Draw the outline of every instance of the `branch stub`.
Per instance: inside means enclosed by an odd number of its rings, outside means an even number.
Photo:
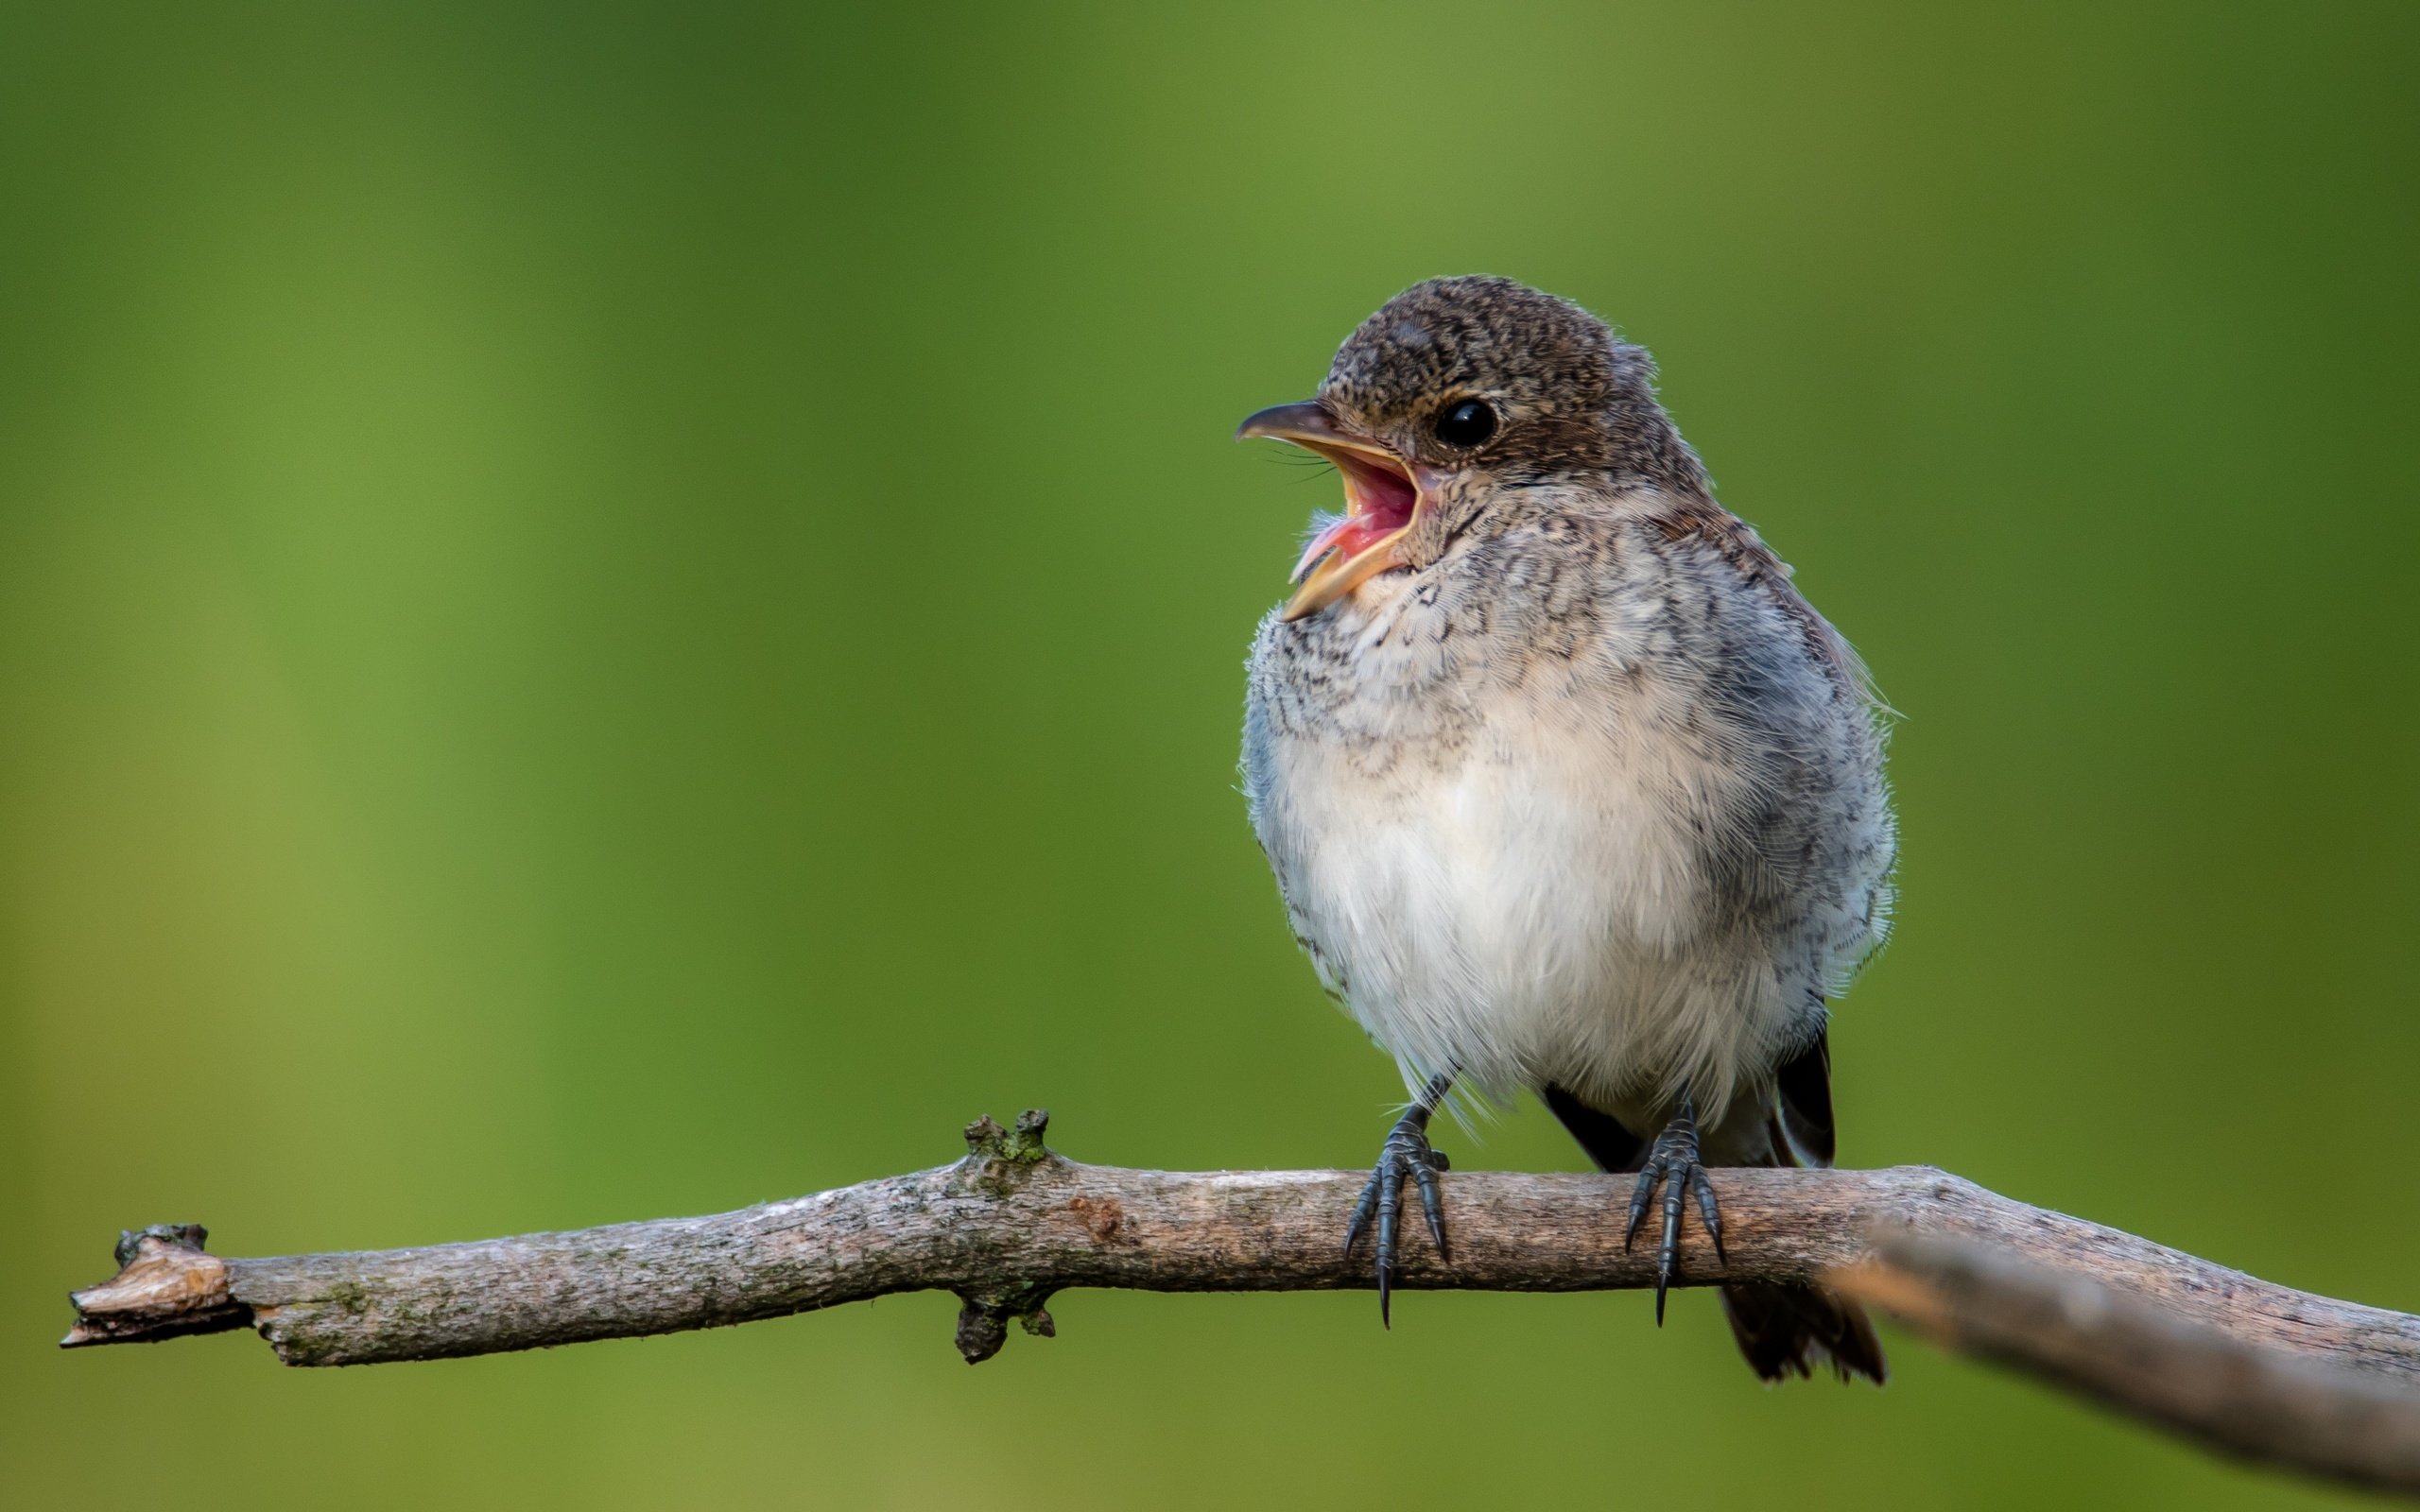
[[[966,1126],[964,1133],[970,1158],[1005,1160],[1018,1164],[1038,1164],[1053,1156],[1045,1142],[1049,1117],[1047,1109],[1028,1109],[1018,1116],[1013,1129],[1005,1130],[987,1113]]]
[[[60,1342],[60,1348],[76,1348],[130,1339],[155,1339],[248,1327],[253,1319],[250,1307],[232,1297],[226,1263],[202,1249],[208,1231],[199,1224],[158,1225],[122,1232],[113,1251],[121,1268],[109,1281],[69,1294],[78,1313],[76,1324]]]

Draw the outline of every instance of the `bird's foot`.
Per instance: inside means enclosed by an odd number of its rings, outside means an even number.
[[[1664,1320],[1666,1294],[1676,1263],[1685,1194],[1693,1194],[1705,1230],[1712,1241],[1719,1261],[1724,1261],[1720,1211],[1709,1179],[1701,1161],[1692,1099],[1684,1091],[1677,1113],[1654,1142],[1641,1169],[1630,1200],[1624,1246],[1628,1250],[1650,1207],[1651,1198],[1659,1180],[1664,1183],[1661,1238],[1655,1301],[1658,1327]]]
[[[1404,1182],[1409,1177],[1414,1184],[1441,1260],[1446,1256],[1446,1239],[1438,1173],[1450,1169],[1447,1158],[1430,1146],[1426,1131],[1435,1102],[1424,1100],[1406,1112],[1390,1133],[1349,1222],[1343,1248],[1349,1257],[1374,1212],[1376,1276],[1383,1325],[1391,1326],[1391,1292],[1395,1264]]]

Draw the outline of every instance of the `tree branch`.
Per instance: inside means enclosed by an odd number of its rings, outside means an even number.
[[[117,1277],[72,1296],[78,1314],[65,1347],[145,1341],[252,1326],[287,1365],[330,1366],[451,1357],[734,1324],[909,1291],[949,1290],[962,1298],[956,1343],[970,1364],[998,1351],[1010,1322],[1050,1334],[1049,1297],[1070,1287],[1227,1292],[1365,1288],[1374,1283],[1367,1249],[1348,1258],[1338,1241],[1364,1177],[1341,1172],[1170,1173],[1080,1165],[1044,1147],[1046,1114],[1027,1113],[1010,1132],[985,1118],[968,1128],[969,1155],[955,1164],[727,1213],[389,1251],[233,1260],[205,1253],[199,1226],[158,1227],[122,1237]],[[1696,1242],[1685,1246],[1679,1284],[1766,1280],[1841,1285],[1940,1338],[2094,1394],[2223,1449],[2365,1484],[2420,1491],[2420,1318],[2285,1289],[2116,1230],[2014,1202],[1929,1167],[1876,1171],[1716,1170],[1728,1264]],[[1449,1174],[1449,1261],[1412,1225],[1396,1283],[1400,1288],[1558,1292],[1651,1286],[1653,1246],[1624,1247],[1622,1191],[1603,1176]]]
[[[2007,1365],[2184,1435],[2227,1455],[2305,1470],[2370,1488],[2420,1492],[2420,1392],[2410,1377],[2364,1370],[2360,1352],[2332,1343],[2342,1320],[2307,1338],[2308,1353],[2254,1342],[2209,1320],[2189,1320],[2077,1271],[2063,1272],[2003,1249],[1953,1241],[1902,1237],[1885,1242],[1876,1260],[1831,1278],[1836,1286],[1890,1312],[1937,1342]],[[2250,1280],[2192,1262],[2238,1286]],[[2408,1330],[2420,1319],[2384,1314]],[[2308,1297],[2330,1309],[2372,1312]]]

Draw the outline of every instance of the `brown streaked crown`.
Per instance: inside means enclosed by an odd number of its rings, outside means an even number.
[[[1620,340],[1607,324],[1575,303],[1497,276],[1461,276],[1425,281],[1390,300],[1343,342],[1318,397],[1341,422],[1433,467],[1482,469],[1503,484],[1594,477],[1617,486],[1650,484],[1685,493],[1706,493],[1705,472],[1653,394],[1654,363],[1645,350]],[[1459,450],[1437,439],[1435,421],[1454,404],[1474,398],[1489,403],[1499,421],[1495,434],[1478,447]]]

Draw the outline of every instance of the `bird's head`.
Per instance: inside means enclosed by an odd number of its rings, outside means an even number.
[[[1704,492],[1704,473],[1652,394],[1653,363],[1643,350],[1620,341],[1605,323],[1574,303],[1503,278],[1468,276],[1423,282],[1388,301],[1344,342],[1314,400],[1262,410],[1242,422],[1237,438],[1271,438],[1300,445],[1335,464],[1344,477],[1346,513],[1317,531],[1293,572],[1300,588],[1283,612],[1288,621],[1313,615],[1382,571],[1433,563],[1458,537],[1484,528],[1510,491],[1565,486]]]

